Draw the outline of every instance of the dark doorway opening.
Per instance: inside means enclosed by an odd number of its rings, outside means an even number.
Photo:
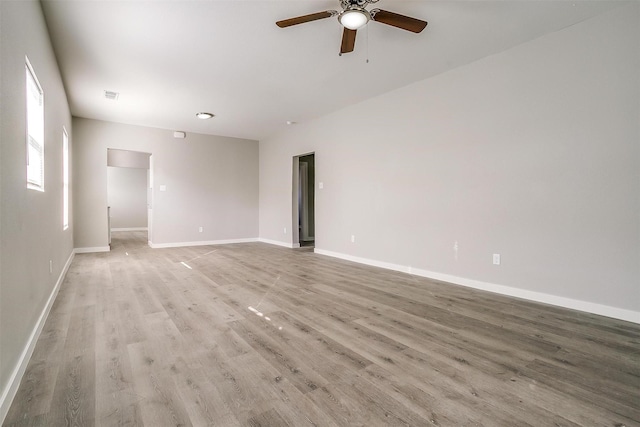
[[[300,246],[314,246],[315,240],[315,221],[314,214],[315,208],[314,204],[315,198],[314,190],[315,186],[315,158],[313,153],[297,157],[298,163],[298,190],[297,194],[298,216],[298,233]]]

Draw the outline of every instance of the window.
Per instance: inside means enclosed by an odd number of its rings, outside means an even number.
[[[31,65],[27,57],[26,60],[26,81],[27,127],[27,184],[28,188],[44,191],[44,94]]]
[[[63,230],[67,230],[69,226],[69,144],[68,135],[66,130],[63,126]]]

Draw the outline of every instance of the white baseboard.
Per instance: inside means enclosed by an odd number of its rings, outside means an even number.
[[[184,242],[164,243],[155,243],[148,241],[149,246],[154,249],[167,248],[197,246],[220,245],[226,244],[245,243],[255,242],[259,240],[256,238],[244,238],[240,239],[232,239],[222,240],[202,241]]]
[[[111,230],[112,232],[129,231],[148,231],[148,228],[146,227],[134,227],[130,228],[112,228]]]
[[[105,246],[103,247],[92,247],[76,248],[74,249],[74,253],[78,254],[79,253],[89,253],[106,252],[110,252],[110,246]]]
[[[15,396],[34,350],[37,342],[57,295],[61,285],[73,260],[76,252],[72,251],[62,270],[52,291],[34,327],[15,367],[7,383],[6,387],[2,392],[0,396],[0,425],[3,423]]]
[[[579,300],[538,292],[501,285],[440,273],[414,268],[407,266],[373,260],[315,248],[314,253],[342,259],[358,263],[406,273],[445,282],[500,294],[581,311],[613,318],[640,324],[640,312]]]
[[[264,243],[290,248],[299,248],[301,244],[297,243],[292,243],[284,242],[273,240],[261,238],[260,238],[256,240],[263,243]]]

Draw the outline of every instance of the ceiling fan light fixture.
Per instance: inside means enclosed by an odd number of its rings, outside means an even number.
[[[211,113],[205,112],[198,112],[200,113],[196,113],[196,117],[199,119],[205,120],[213,117],[215,116]]]
[[[338,17],[339,21],[344,27],[352,30],[356,30],[362,27],[367,24],[370,19],[370,15],[366,10],[362,9],[349,9],[342,12]]]

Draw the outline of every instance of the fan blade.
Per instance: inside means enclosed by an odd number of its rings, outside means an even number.
[[[352,52],[354,50],[357,30],[352,30],[345,27],[343,32],[343,36],[342,41],[340,54]]]
[[[427,22],[414,18],[383,10],[378,10],[373,17],[374,21],[383,23],[392,26],[416,33],[420,33],[427,25]]]
[[[276,22],[276,25],[281,28],[284,28],[289,26],[296,25],[317,20],[331,17],[338,12],[332,11],[323,11],[325,12],[320,12],[288,19]]]

